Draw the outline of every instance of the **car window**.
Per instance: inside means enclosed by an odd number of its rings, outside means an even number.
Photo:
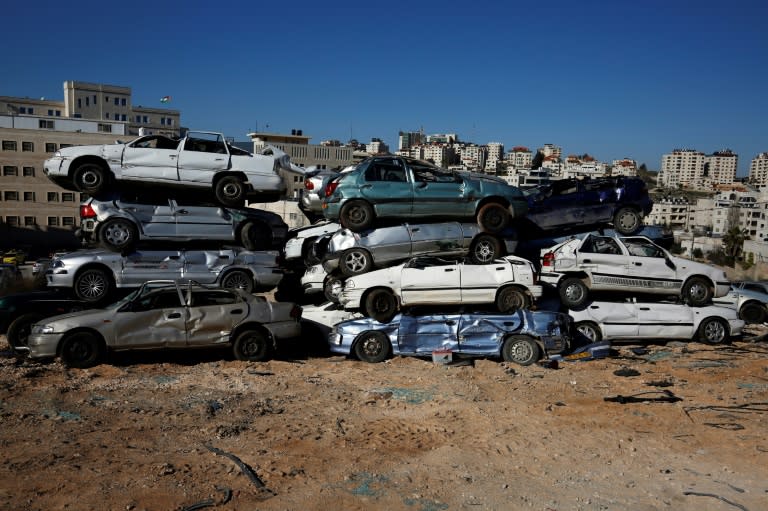
[[[579,252],[586,253],[615,254],[617,255],[622,253],[620,247],[614,239],[609,237],[604,237],[590,236],[582,245]]]
[[[625,239],[624,242],[630,255],[642,257],[664,257],[664,253],[655,245],[642,239]]]
[[[441,182],[445,183],[456,182],[460,182],[461,178],[454,173],[450,171],[416,161],[410,161],[409,165],[414,175],[414,179],[418,182]]]
[[[129,145],[134,148],[159,149],[168,149],[175,150],[178,145],[178,140],[174,140],[164,136],[158,135],[152,135],[154,136],[149,136],[138,139]]]
[[[379,181],[402,182],[406,182],[407,180],[404,169],[398,160],[389,160],[374,160],[368,167],[365,172],[365,177],[366,181]]]
[[[192,301],[192,306],[198,307],[216,305],[226,305],[236,303],[239,301],[238,296],[226,290],[207,290],[203,291],[197,291],[193,292]]]
[[[756,284],[746,283],[743,286],[744,289],[758,292],[765,293],[766,291],[764,287]]]
[[[134,303],[133,310],[136,311],[143,311],[156,310],[168,308],[177,308],[181,306],[181,303],[176,288],[169,290],[165,290],[147,295]]]

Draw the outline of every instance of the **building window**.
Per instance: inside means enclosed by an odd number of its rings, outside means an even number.
[[[28,191],[23,193],[23,200],[29,202],[34,202],[35,200],[35,192],[30,192]]]
[[[47,115],[49,116],[53,116],[54,114],[53,109],[49,109]]]
[[[15,166],[3,166],[3,176],[18,176],[18,168]]]
[[[62,192],[62,202],[74,202],[74,193],[72,192]]]
[[[21,114],[25,114],[27,113],[26,109],[27,111],[26,107],[19,107],[19,113]]]
[[[105,119],[110,119],[110,115],[107,111],[105,114]]]
[[[96,105],[97,103],[97,96],[95,95],[93,95],[93,104]]]
[[[47,192],[47,201],[50,202],[59,202],[59,197],[58,192]]]
[[[33,167],[23,167],[23,174],[22,172],[23,177],[34,177],[35,175],[35,168]]]
[[[58,117],[62,116],[61,115],[61,111],[60,110],[56,110],[55,112],[55,116]]]
[[[63,143],[59,144],[59,149],[66,148],[66,147],[70,147],[73,145],[71,144],[70,144]]]
[[[66,217],[62,217],[62,225],[65,226],[74,226],[75,224],[74,217],[68,216],[64,216]]]
[[[109,96],[105,96],[105,102],[108,103],[109,101]]]
[[[122,114],[121,116],[121,120],[126,122],[127,118],[126,114]]]
[[[54,121],[52,120],[48,120],[40,119],[39,122],[39,128],[44,129],[54,129]]]
[[[16,141],[11,141],[3,140],[2,143],[2,150],[5,151],[16,151],[17,149],[17,145]]]
[[[19,226],[19,217],[17,216],[6,216],[6,223],[8,226],[15,227]]]
[[[127,104],[126,98],[121,98],[121,104],[122,106],[126,106]]]
[[[136,123],[141,122],[141,116],[139,115],[137,115],[135,121],[138,122]]]
[[[98,130],[99,132],[110,133],[112,132],[112,126],[109,124],[98,123]]]
[[[85,101],[86,106],[90,106],[90,98],[86,96]]]
[[[34,150],[34,143],[32,142],[24,142],[23,140],[22,145],[22,151],[25,152],[33,152]]]
[[[149,116],[143,116],[142,118],[142,122],[144,123],[148,123],[149,122],[148,117]]]
[[[119,105],[119,98],[115,97],[114,100],[114,105]]]
[[[165,117],[161,117],[160,125],[161,123],[161,125],[165,125]]]
[[[55,143],[45,143],[45,151],[48,153],[52,153],[56,152],[57,148]]]
[[[5,191],[3,194],[3,199],[6,201],[18,201],[19,199],[19,195],[17,191]]]
[[[32,216],[25,216],[24,219],[24,225],[27,226],[32,226],[36,225],[36,217]]]
[[[74,116],[74,118],[82,118],[82,114],[80,113],[75,113]]]
[[[58,217],[52,216],[51,216],[47,218],[47,225],[50,226],[58,226],[59,224]]]
[[[27,112],[29,115],[33,115],[34,113],[34,108],[30,107],[28,107]]]
[[[81,193],[80,192],[79,197],[80,202],[83,202],[90,198],[90,195],[86,193]]]

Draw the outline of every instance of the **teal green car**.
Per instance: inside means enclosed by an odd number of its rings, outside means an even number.
[[[335,221],[354,232],[360,232],[387,221],[397,223],[419,219],[476,220],[483,231],[497,233],[506,228],[513,219],[523,217],[528,209],[527,200],[521,191],[495,176],[475,173],[450,171],[436,166],[428,162],[411,158],[388,155],[371,157],[363,161],[352,171],[341,174],[327,184],[323,204],[323,214],[327,219]]]

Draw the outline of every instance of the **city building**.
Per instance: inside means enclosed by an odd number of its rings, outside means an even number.
[[[410,149],[412,147],[420,145],[425,138],[422,132],[406,132],[400,131],[398,139],[398,151],[402,151]]]
[[[732,184],[735,180],[738,163],[738,155],[734,154],[729,148],[724,150],[715,152],[711,155],[706,156],[704,166],[704,188],[713,188],[719,184]]]
[[[734,182],[738,163],[738,156],[728,149],[715,152],[710,155],[706,155],[702,152],[691,149],[675,149],[672,153],[663,155],[661,169],[659,176],[659,186],[676,189],[704,190],[709,191],[714,189],[719,184],[728,184]]]
[[[532,164],[533,156],[531,150],[523,146],[517,146],[505,154],[505,160],[508,170],[510,166],[516,169],[530,169]]]
[[[768,188],[768,152],[764,152],[759,154],[751,160],[749,171],[749,180],[752,185],[759,188]]]
[[[637,166],[635,160],[627,158],[619,160],[613,160],[611,167],[611,176],[621,176],[630,177],[637,176]]]

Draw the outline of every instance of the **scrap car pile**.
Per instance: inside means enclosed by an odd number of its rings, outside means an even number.
[[[742,332],[741,308],[711,303],[729,297],[730,285],[722,270],[675,257],[645,235],[642,220],[652,206],[645,184],[635,178],[565,179],[524,192],[490,175],[445,170],[425,161],[391,155],[371,157],[344,171],[308,173],[299,206],[315,224],[290,231],[278,215],[241,206],[245,197],[276,201],[285,190],[274,179],[282,169],[295,169],[283,156],[243,154],[215,133],[190,134],[178,142],[155,135],[112,146],[67,148],[45,163],[50,179],[93,196],[81,204],[81,237],[104,248],[80,250],[54,258],[46,274],[48,287],[69,292],[86,309],[107,305],[123,288],[134,292],[106,308],[53,317],[39,312],[14,325],[11,345],[35,358],[61,357],[69,366],[85,367],[98,363],[109,350],[229,345],[239,360],[266,360],[282,338],[298,337],[313,327],[332,351],[375,363],[394,355],[430,356],[435,353],[496,358],[524,365],[569,353],[587,342],[604,343],[620,339],[687,339],[719,344]],[[251,295],[277,288],[274,301]],[[765,319],[749,301],[748,319]],[[143,181],[154,184],[150,191],[127,186]]]

